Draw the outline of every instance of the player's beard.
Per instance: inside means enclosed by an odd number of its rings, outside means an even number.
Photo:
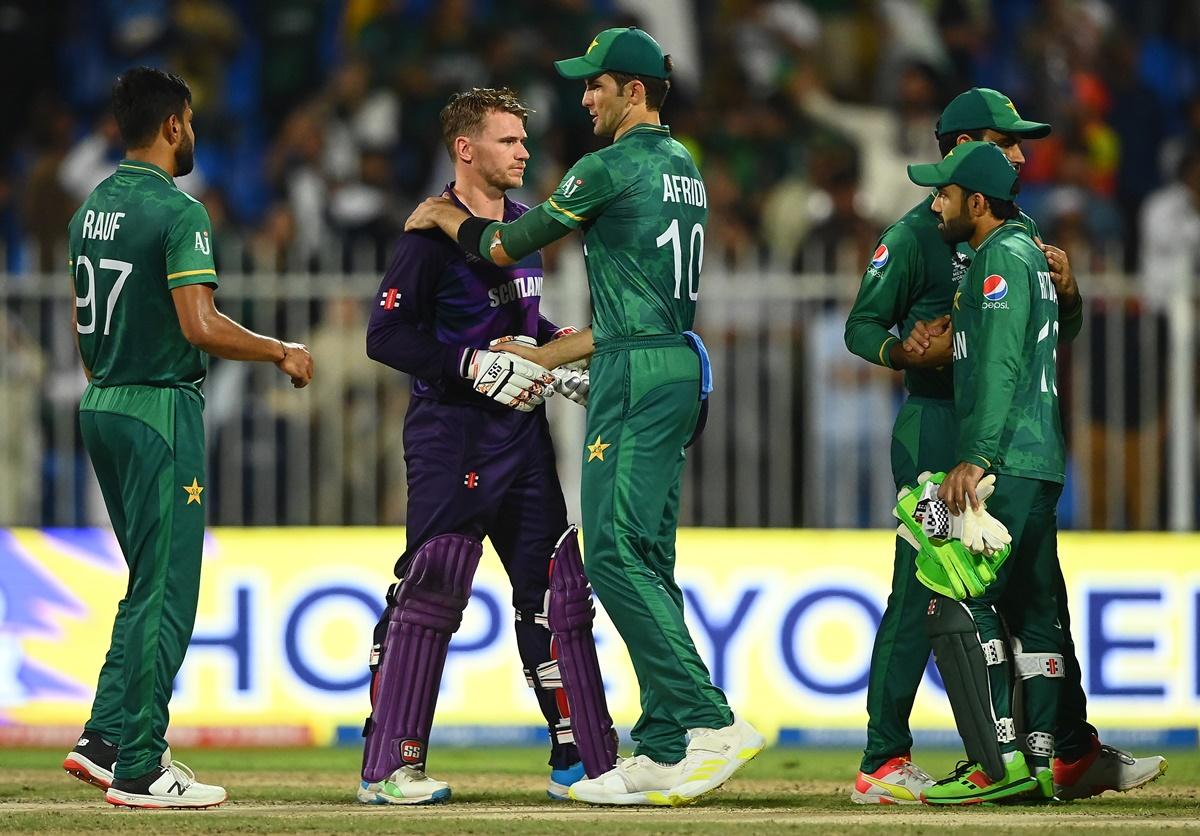
[[[502,194],[511,189],[517,189],[523,187],[523,172],[520,176],[510,168],[505,167],[488,173],[484,176],[484,180],[491,188],[495,189]]]
[[[194,167],[194,141],[186,135],[182,137],[179,145],[175,151],[175,172],[174,176],[181,177],[190,173]]]
[[[959,215],[948,220],[944,217],[939,227],[939,231],[944,241],[949,244],[956,244],[970,240],[974,232],[974,226],[966,215]]]

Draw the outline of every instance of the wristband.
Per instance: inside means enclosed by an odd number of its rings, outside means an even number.
[[[467,254],[482,257],[486,257],[480,248],[481,240],[488,226],[496,222],[492,219],[471,216],[464,220],[459,227],[457,237],[458,244]]]

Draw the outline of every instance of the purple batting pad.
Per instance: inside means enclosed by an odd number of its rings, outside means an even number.
[[[378,648],[379,664],[372,681],[372,712],[364,730],[363,779],[372,782],[382,781],[403,765],[423,766],[450,637],[459,627],[471,593],[472,581],[482,553],[482,544],[460,534],[446,534],[429,539],[415,554],[402,581],[395,587],[384,615],[386,626]]]
[[[550,565],[547,615],[552,638],[552,657],[556,659],[568,705],[574,741],[589,777],[594,778],[616,766],[617,737],[607,705],[592,632],[595,611],[589,582],[585,574],[575,526],[571,526],[558,541]]]

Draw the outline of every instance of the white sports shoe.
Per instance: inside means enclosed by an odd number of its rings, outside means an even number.
[[[642,754],[629,758],[618,758],[616,767],[593,779],[583,778],[569,787],[569,797],[574,800],[595,804],[673,806],[668,792],[683,776],[683,762],[665,767]]]
[[[376,805],[388,804],[407,805],[436,804],[449,801],[452,792],[448,783],[429,778],[422,769],[410,766],[402,766],[382,782],[373,782],[361,781],[357,790],[357,798],[360,803]]]
[[[128,779],[115,778],[106,793],[105,800],[112,805],[138,808],[201,808],[219,805],[227,799],[227,792],[223,787],[198,783],[192,770],[182,763],[173,760],[169,748],[163,754],[158,768],[138,778]]]
[[[1056,758],[1053,763],[1053,773],[1056,796],[1062,800],[1075,800],[1095,796],[1109,790],[1123,792],[1141,787],[1159,778],[1167,769],[1167,761],[1161,756],[1135,758],[1127,752],[1102,744],[1093,736],[1091,749],[1085,756],[1074,762],[1068,764]]]
[[[911,762],[907,753],[890,759],[874,772],[870,773],[859,772],[851,797],[852,802],[859,804],[921,804],[921,793],[935,783],[930,775]]]
[[[765,740],[760,733],[744,720],[736,720],[732,725],[719,729],[692,729],[689,733],[691,737],[683,763],[683,778],[670,792],[671,803],[676,805],[689,804],[701,796],[718,788],[739,769],[760,753],[765,746]]]

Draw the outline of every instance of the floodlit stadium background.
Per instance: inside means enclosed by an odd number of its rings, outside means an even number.
[[[67,218],[121,155],[115,128],[104,109],[112,76],[135,62],[182,72],[195,92],[198,171],[179,184],[206,204],[214,222],[221,308],[253,328],[309,343],[316,359],[315,385],[296,394],[272,367],[214,361],[207,388],[209,538],[196,639],[176,688],[173,741],[354,742],[366,709],[365,662],[369,633],[403,535],[405,495],[401,429],[408,380],[365,359],[362,333],[393,238],[412,204],[452,178],[435,117],[450,92],[470,86],[511,84],[532,104],[530,173],[520,199],[540,201],[577,157],[596,146],[575,84],[556,78],[551,61],[578,52],[604,26],[642,24],[674,55],[678,72],[663,118],[694,152],[711,203],[698,322],[717,366],[713,418],[685,473],[679,565],[699,646],[734,705],[783,741],[857,744],[863,737],[866,661],[891,574],[889,431],[901,395],[898,376],[850,356],[841,342],[845,314],[881,229],[923,196],[904,176],[904,163],[936,159],[932,128],[942,104],[971,83],[1003,89],[1026,117],[1052,122],[1052,138],[1026,144],[1020,203],[1071,257],[1086,301],[1084,332],[1059,358],[1060,390],[1071,458],[1060,518],[1071,533],[1061,539],[1077,645],[1096,722],[1140,742],[1196,744],[1200,699],[1200,557],[1197,440],[1197,260],[1200,256],[1200,12],[1189,2],[1031,0],[830,2],[548,0],[511,2],[228,0],[0,3],[0,76],[9,79],[0,134],[0,526],[0,629],[0,743],[64,742],[81,726],[125,573],[77,433],[75,410],[84,382],[74,350],[63,238]],[[539,718],[512,645],[505,580],[494,558],[486,559],[438,703],[441,733],[458,740],[529,740]],[[549,252],[543,309],[562,324],[589,320],[579,241],[572,236]],[[633,722],[637,691],[618,639],[605,622],[598,633],[618,723]],[[552,401],[564,488],[576,509],[583,412]],[[944,736],[953,727],[940,691],[927,679],[913,725]]]

